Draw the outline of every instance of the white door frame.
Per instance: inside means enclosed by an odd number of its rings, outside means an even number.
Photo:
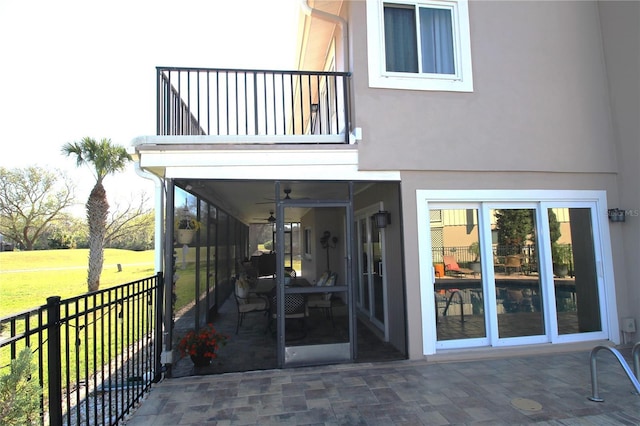
[[[384,325],[374,316],[374,294],[373,283],[369,280],[369,310],[364,310],[360,304],[357,304],[358,311],[365,314],[370,322],[380,329],[384,334],[384,340],[389,342],[389,312],[387,304],[388,295],[386,255],[385,228],[377,230],[373,228],[370,218],[374,214],[385,209],[382,201],[359,210],[354,213],[354,220],[357,226],[354,230],[356,233],[355,239],[358,244],[358,255],[361,254],[360,241],[360,231],[359,222],[364,219],[367,224],[367,240],[370,252],[370,243],[372,239],[372,233],[380,231],[380,240],[382,264],[383,308]],[[358,268],[358,289],[361,289],[360,284],[361,272],[359,267],[361,258],[360,255],[357,262]],[[369,276],[372,276],[373,262],[368,261]],[[369,259],[373,259],[370,255],[368,252]]]
[[[427,355],[437,353],[437,335],[435,321],[435,305],[434,292],[435,274],[433,267],[429,218],[430,203],[484,203],[478,218],[486,215],[489,208],[494,205],[536,205],[537,217],[541,224],[548,223],[542,216],[542,212],[551,207],[588,207],[593,209],[592,222],[597,273],[599,286],[602,332],[559,336],[556,331],[548,331],[543,339],[552,343],[561,343],[602,339],[608,339],[615,343],[619,343],[619,336],[609,330],[618,330],[618,325],[612,257],[607,216],[606,191],[526,190],[416,190],[417,204],[419,259],[423,340],[423,353]],[[500,340],[490,337],[492,346],[539,343],[536,335],[533,339],[524,338],[504,339]],[[552,272],[550,256],[545,256],[543,261],[547,264],[541,266],[541,274],[546,274],[546,280]],[[546,306],[545,311],[545,327],[549,330],[553,323],[548,312],[551,307]],[[493,273],[488,267],[483,265],[483,275],[492,281]],[[480,229],[486,243],[488,229]],[[487,292],[487,299],[491,299],[491,292]],[[488,220],[478,220],[482,223],[488,224]],[[489,300],[485,303],[495,303],[495,300]],[[492,325],[486,329],[495,331]],[[552,297],[547,299],[546,304],[550,303]]]

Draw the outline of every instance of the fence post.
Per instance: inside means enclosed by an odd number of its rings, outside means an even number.
[[[162,272],[158,272],[156,278],[157,282],[156,286],[155,305],[155,313],[154,360],[154,375],[153,382],[158,383],[161,379],[162,371],[161,356],[163,348],[162,336],[163,336],[162,330],[163,326],[162,317],[163,319],[163,289],[164,281]]]
[[[47,297],[47,321],[48,343],[48,379],[49,401],[49,416],[51,425],[62,425],[62,380],[61,373],[62,369],[61,360],[60,316],[60,302],[61,298],[58,296]]]

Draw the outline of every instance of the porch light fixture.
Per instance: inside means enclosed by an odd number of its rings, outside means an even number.
[[[317,103],[312,103],[311,106],[311,113],[317,113],[319,109],[319,104]]]
[[[390,215],[391,214],[387,211],[380,211],[372,215],[372,220],[374,221],[375,225],[378,229],[385,228],[386,226],[391,224]]]
[[[610,222],[625,222],[625,210],[622,210],[617,208],[613,208],[608,210],[608,215]]]

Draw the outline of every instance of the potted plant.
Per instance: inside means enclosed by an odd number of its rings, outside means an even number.
[[[179,244],[190,244],[193,240],[195,233],[200,227],[200,223],[192,217],[184,216],[176,221],[176,234],[177,240]]]
[[[470,245],[468,249],[471,254],[474,255],[474,259],[470,264],[470,269],[476,274],[481,272],[480,257],[480,252],[479,243],[476,241]]]
[[[569,265],[572,259],[572,250],[570,245],[564,244],[554,244],[552,248],[553,270],[555,275],[561,278],[565,277],[568,273],[569,269]]]
[[[182,357],[189,356],[196,367],[206,366],[210,364],[212,359],[217,358],[217,350],[228,342],[229,336],[223,333],[218,332],[213,325],[209,323],[201,329],[188,331],[179,341],[178,348]]]

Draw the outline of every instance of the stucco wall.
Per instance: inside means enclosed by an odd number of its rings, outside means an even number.
[[[474,87],[474,93],[435,92],[380,89],[370,89],[368,85],[365,1],[349,2],[354,101],[354,127],[362,127],[363,139],[359,145],[360,165],[362,169],[435,170],[487,170],[615,172],[617,168],[613,141],[597,3],[593,2],[536,2],[469,1]]]
[[[604,174],[542,173],[516,172],[413,172],[402,172],[401,198],[404,215],[403,229],[404,237],[404,259],[406,271],[407,312],[408,334],[409,358],[416,359],[423,357],[422,320],[419,268],[418,221],[416,209],[416,189],[441,189],[462,190],[485,189],[489,188],[521,190],[530,189],[603,190],[607,191],[608,196],[617,197],[616,182],[616,175]],[[616,254],[620,254],[622,249],[620,237],[621,227],[616,224],[610,225],[605,217],[601,222],[611,227],[614,268],[617,272],[622,265],[622,261],[616,258]],[[627,286],[626,281],[616,275],[616,299],[618,306],[625,304],[624,293],[617,290]]]
[[[616,278],[629,277],[629,285],[624,287],[619,308],[620,318],[633,317],[636,321],[636,325],[640,325],[640,286],[637,281],[637,264],[640,251],[640,191],[638,184],[640,179],[640,1],[600,1],[599,6],[603,38],[604,55],[607,71],[619,171],[618,180],[620,195],[619,203],[613,206],[631,211],[625,223],[619,224],[616,235],[622,242],[622,247],[614,254],[621,266]],[[635,332],[636,342],[640,333]]]

